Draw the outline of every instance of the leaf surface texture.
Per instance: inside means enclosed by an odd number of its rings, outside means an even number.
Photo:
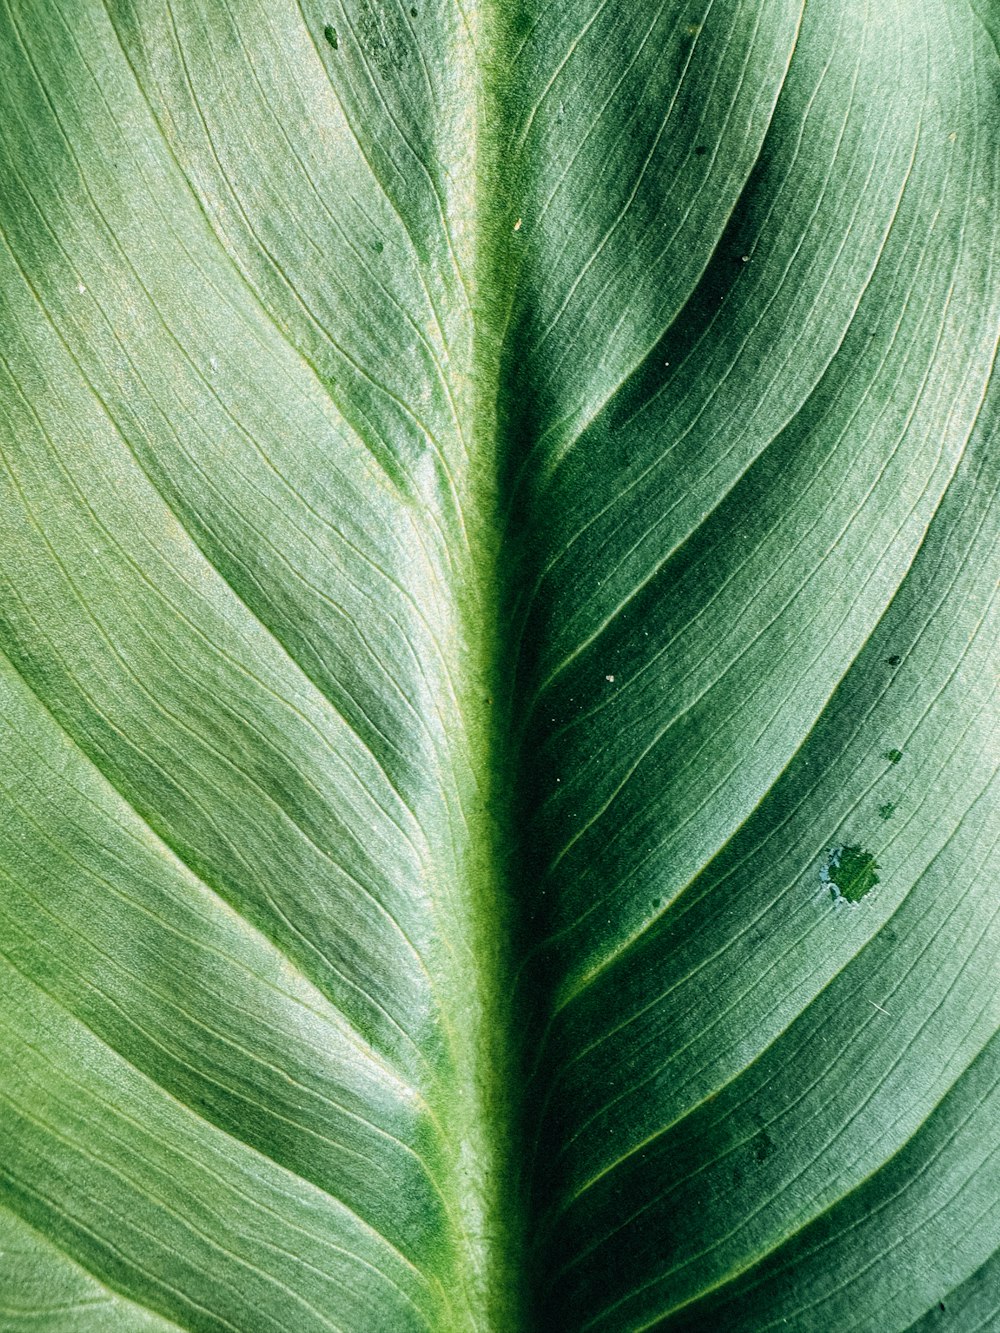
[[[0,1327],[21,1333],[462,1333],[989,1329],[1000,1321],[1000,930],[996,894],[997,399],[1000,22],[987,0],[665,0],[661,3],[344,0],[1,0],[0,17],[0,1020]]]

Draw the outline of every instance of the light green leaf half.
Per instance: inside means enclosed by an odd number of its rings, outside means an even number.
[[[638,1333],[642,1330],[982,1330],[1000,1327],[1000,919],[997,896],[997,394],[989,388],[1000,325],[1000,13],[987,0],[650,0],[0,0],[0,1329],[20,1333]]]

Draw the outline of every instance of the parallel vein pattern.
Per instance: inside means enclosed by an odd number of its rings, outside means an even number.
[[[1000,1321],[1000,917],[997,905],[997,402],[1000,20],[986,0],[655,0],[414,0],[0,0],[0,1070],[0,1329],[20,1333],[640,1333],[644,1330],[979,1330]]]
[[[535,998],[537,1042],[529,1115],[534,1203],[546,1242],[544,1317],[567,1329],[907,1328],[988,1259],[999,1238],[983,1203],[995,1189],[996,911],[988,889],[997,839],[995,408],[987,396],[997,337],[997,144],[985,109],[997,99],[997,56],[974,17],[953,7],[922,26],[878,5],[807,10],[751,173],[727,202],[725,227],[671,318],[646,321],[652,337],[563,446],[548,437],[552,468],[524,470],[521,503],[537,539],[518,604],[525,742],[533,758],[529,845],[536,883],[524,986]],[[875,865],[876,892],[853,904],[834,891],[830,866],[847,848]],[[659,299],[663,286],[650,278],[638,299]],[[691,126],[690,153],[711,137]]]

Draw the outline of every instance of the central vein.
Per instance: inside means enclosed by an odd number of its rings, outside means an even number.
[[[452,242],[470,299],[464,340],[468,369],[451,367],[463,437],[456,487],[462,512],[455,526],[466,543],[467,568],[460,571],[456,610],[457,654],[462,665],[458,725],[469,750],[462,802],[465,856],[459,900],[466,910],[464,949],[455,951],[472,963],[464,979],[459,961],[448,993],[459,1074],[448,1117],[453,1143],[454,1188],[461,1212],[460,1267],[464,1293],[459,1327],[482,1333],[523,1333],[529,1326],[521,1168],[522,1025],[516,1008],[514,943],[525,888],[519,881],[515,812],[516,724],[508,618],[512,600],[513,554],[504,533],[504,478],[509,469],[502,409],[502,350],[521,238],[517,187],[509,163],[513,133],[508,54],[513,48],[510,11],[498,5],[474,6],[455,65],[469,70],[469,86],[456,101],[464,121],[454,131],[467,150],[463,170],[446,185],[447,215],[453,224]]]

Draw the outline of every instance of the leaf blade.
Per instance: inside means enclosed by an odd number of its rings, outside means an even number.
[[[990,117],[997,72],[991,15],[963,5],[841,5],[459,8],[349,0],[333,5],[77,4],[71,17],[13,1],[2,11],[2,98],[12,131],[0,147],[0,310],[14,336],[1,356],[0,685],[5,1083],[4,1223],[33,1257],[0,1276],[0,1307],[36,1302],[40,1273],[81,1293],[81,1308],[37,1305],[38,1318],[167,1320],[186,1328],[488,1329],[605,1328],[913,1325],[951,1291],[970,1328],[981,1318],[997,1219],[979,1203],[993,1176],[993,923],[984,886],[996,833],[991,566],[995,544],[996,150]]]

